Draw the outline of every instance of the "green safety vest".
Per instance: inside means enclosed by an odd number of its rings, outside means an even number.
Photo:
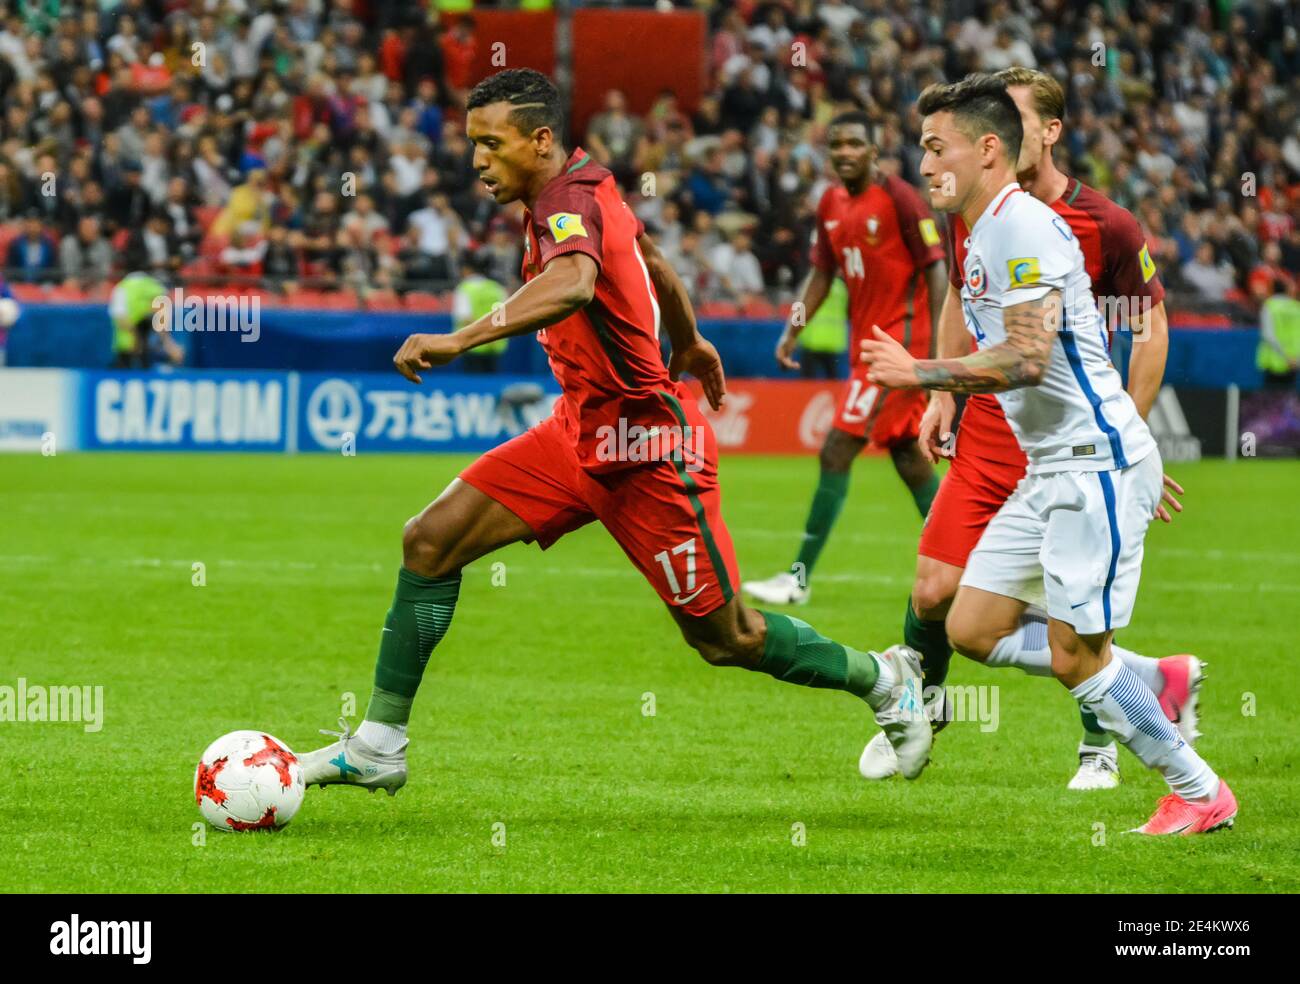
[[[154,317],[154,300],[166,294],[165,286],[154,277],[141,273],[132,273],[123,278],[113,289],[109,302],[109,313],[114,327],[114,342],[113,349],[115,353],[131,351],[135,345],[134,327],[142,320]]]
[[[1286,296],[1275,296],[1267,300],[1264,306],[1271,316],[1274,334],[1282,349],[1292,358],[1300,358],[1300,301]],[[1280,375],[1291,371],[1287,360],[1262,339],[1257,349],[1257,366],[1262,372]]]
[[[457,320],[454,327],[458,331],[491,312],[496,304],[504,302],[507,295],[504,286],[486,277],[472,276],[459,284],[455,290],[455,296],[467,300],[469,307],[469,316],[464,320]],[[479,354],[498,355],[506,350],[508,339],[503,338],[496,341],[476,346],[472,351]]]
[[[799,342],[804,349],[815,352],[841,353],[846,351],[848,335],[847,324],[848,296],[847,288],[841,278],[835,277],[826,298],[799,336]]]

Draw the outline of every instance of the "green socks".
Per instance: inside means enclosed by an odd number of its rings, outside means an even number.
[[[766,623],[767,629],[763,657],[756,668],[780,680],[802,686],[844,690],[865,700],[875,684],[879,674],[878,664],[872,655],[846,647],[819,634],[805,622],[788,616],[759,611]]]
[[[938,491],[940,484],[940,477],[936,474],[932,474],[927,482],[919,487],[908,487],[920,514],[923,519],[927,517],[932,503]]]
[[[431,652],[448,630],[457,601],[461,580],[460,576],[428,578],[403,568],[399,572],[395,595],[385,621],[375,673],[374,687],[364,720],[393,725],[406,725],[412,704]]]
[[[910,596],[907,605],[903,631],[904,643],[920,654],[925,687],[942,686],[945,682],[953,652],[946,636],[945,623],[943,619],[931,621],[923,620],[915,613]]]
[[[804,538],[796,560],[796,570],[802,572],[801,583],[806,586],[819,556],[840,513],[847,495],[849,480],[849,472],[836,473],[823,471],[820,475],[818,486],[814,495],[805,528]]]

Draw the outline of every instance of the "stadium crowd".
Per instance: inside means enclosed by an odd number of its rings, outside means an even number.
[[[472,17],[437,18],[433,3],[335,0],[10,0],[0,5],[0,250],[11,284],[46,284],[54,296],[99,296],[125,270],[145,270],[172,281],[258,285],[311,298],[382,306],[411,291],[424,296],[446,292],[471,265],[509,288],[518,280],[519,209],[500,210],[473,176],[462,111],[478,37]],[[666,90],[645,114],[632,113],[618,91],[574,140],[611,168],[703,307],[766,314],[791,296],[805,270],[813,211],[831,175],[824,143],[826,122],[841,108],[862,107],[874,121],[883,166],[917,179],[915,98],[929,82],[1020,64],[1051,72],[1067,87],[1068,111],[1058,164],[1136,212],[1177,309],[1251,309],[1275,293],[1295,293],[1300,262],[1300,3],[1266,0],[1238,3],[1139,2],[1081,6],[1062,0],[796,0],[701,4],[710,20],[709,92],[691,112]],[[655,195],[636,197],[646,173],[655,174]]]

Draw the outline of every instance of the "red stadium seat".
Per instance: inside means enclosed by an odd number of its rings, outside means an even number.
[[[22,303],[41,303],[47,301],[47,291],[42,285],[25,283],[10,283],[10,290],[16,300]]]
[[[401,311],[406,309],[401,298],[394,292],[390,290],[374,291],[366,297],[365,304],[366,309],[377,311]]]
[[[748,302],[741,307],[742,316],[755,319],[773,319],[777,317],[778,313],[776,306],[765,299],[757,299]]]
[[[405,305],[408,310],[424,312],[442,312],[450,309],[450,303],[435,295],[419,291],[413,291],[406,294]]]
[[[733,302],[723,301],[711,301],[701,305],[699,311],[701,316],[713,318],[736,318],[739,314],[739,306]]]
[[[79,286],[72,284],[60,284],[53,287],[50,291],[48,299],[52,302],[61,303],[80,303],[86,301],[86,296]]]

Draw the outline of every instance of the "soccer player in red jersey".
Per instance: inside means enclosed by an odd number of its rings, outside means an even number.
[[[406,725],[425,664],[452,621],[464,566],[505,545],[525,540],[546,548],[574,529],[599,520],[662,598],[686,639],[712,665],[745,667],[795,684],[848,691],[866,701],[893,743],[903,775],[918,775],[928,757],[931,731],[919,709],[920,657],[903,646],[866,653],[827,639],[799,619],[749,609],[734,590],[739,578],[732,543],[722,516],[715,437],[679,374],[687,371],[698,379],[711,406],[719,407],[726,387],[717,352],[698,332],[684,286],[620,196],[612,174],[579,148],[567,154],[559,142],[560,98],[548,78],[530,69],[506,70],[479,83],[468,96],[467,128],[478,176],[499,204],[521,199],[527,208],[522,286],[500,308],[452,334],[411,334],[393,360],[401,373],[418,385],[422,370],[448,363],[475,345],[536,332],[562,391],[551,417],[476,460],[404,529],[402,569],[383,630],[371,698],[360,729],[302,758],[307,784],[349,784],[394,792],[406,781]],[[658,344],[661,324],[671,339],[672,355],[666,367]]]
[[[793,357],[801,329],[824,302],[837,271],[848,287],[852,358],[850,374],[838,400],[834,422],[820,452],[820,474],[798,555],[791,569],[766,580],[744,583],[744,590],[766,604],[806,603],[812,571],[846,499],[851,464],[868,443],[888,450],[923,519],[939,487],[939,478],[916,442],[928,398],[920,391],[888,391],[869,382],[866,367],[856,359],[858,344],[878,325],[919,358],[932,357],[939,299],[945,292],[944,251],[932,212],[914,187],[899,177],[882,175],[876,164],[876,150],[869,138],[870,118],[858,111],[835,116],[828,129],[829,157],[843,184],[827,189],[819,203],[813,239],[811,271],[775,352],[778,361],[784,368],[799,368]]]
[[[904,623],[904,643],[921,653],[930,711],[940,729],[945,722],[939,696],[952,654],[944,623],[969,556],[985,528],[1025,474],[1026,460],[995,396],[986,393],[967,397],[954,452],[951,431],[956,407],[951,393],[933,392],[921,428],[921,445],[928,458],[953,458],[921,535],[915,580]],[[998,73],[1021,112],[1024,134],[1016,174],[1021,187],[1052,207],[1069,226],[1078,241],[1100,305],[1114,314],[1123,314],[1134,337],[1127,390],[1145,419],[1160,390],[1168,345],[1164,293],[1138,223],[1129,212],[1055,167],[1051,151],[1061,134],[1065,100],[1060,85],[1050,75],[1017,66]],[[1157,694],[1166,713],[1190,742],[1194,738],[1201,661],[1186,655],[1152,659],[1113,644],[1113,652]],[[957,358],[969,353],[972,344],[963,324],[960,293],[964,269],[966,231],[959,214],[948,222],[949,282],[938,328],[938,358]],[[1069,785],[1073,789],[1113,788],[1119,781],[1116,743],[1087,712],[1083,712],[1084,736],[1079,748],[1080,767]],[[1027,625],[1005,627],[1005,635],[1022,632],[1027,643],[1011,664],[1038,675],[1051,676],[1045,621],[1031,611]],[[894,773],[892,748],[878,735],[863,754],[861,769],[866,778],[884,778]],[[1165,498],[1175,510],[1182,508],[1168,491]],[[1162,506],[1158,516],[1167,523],[1170,513]],[[1167,488],[1182,491],[1166,477]],[[1041,605],[1041,598],[1023,599]]]

